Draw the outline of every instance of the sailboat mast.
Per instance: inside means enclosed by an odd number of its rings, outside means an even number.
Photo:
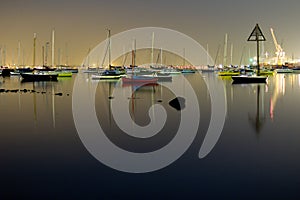
[[[109,29],[107,29],[108,33],[108,45],[109,53],[108,51],[109,55],[109,70],[111,70],[111,38],[110,40],[111,34],[111,30]]]
[[[61,64],[61,48],[58,48],[58,52],[57,61],[58,66],[62,65]]]
[[[67,67],[69,65],[69,61],[68,48],[68,43],[66,43],[65,46],[65,56],[66,56],[65,60],[66,58],[65,63]]]
[[[183,48],[183,66],[185,66],[185,48]]]
[[[55,58],[54,60],[55,56],[55,31],[53,28],[52,33],[52,67],[56,66],[55,65]]]
[[[224,45],[224,53],[223,62],[223,66],[226,66],[227,62],[227,44],[228,36],[226,32],[225,36]]]
[[[90,66],[89,62],[90,64],[90,53],[91,49],[89,47],[88,51],[87,60],[87,65],[88,69]],[[102,65],[103,67],[103,62]]]
[[[42,47],[42,65],[45,66],[44,59],[45,61],[45,54],[44,51],[45,53],[44,46],[42,46]]]
[[[3,65],[6,65],[6,46],[4,44],[3,55]]]
[[[124,57],[123,55],[122,65],[124,68],[125,62],[126,57],[125,46],[123,46],[123,53]]]
[[[18,61],[17,65],[19,68],[20,64],[20,58],[21,44],[19,40],[18,42]]]
[[[162,48],[160,48],[160,62],[162,68]]]
[[[136,64],[136,39],[134,39],[134,67]]]
[[[206,51],[207,51],[206,53],[207,57],[206,55],[207,62],[207,66],[209,66],[209,47],[207,42]]]
[[[45,63],[46,67],[48,63],[48,52],[49,46],[49,42],[46,42],[45,55]]]
[[[135,67],[136,65],[136,39],[134,39],[132,46],[132,66]]]
[[[233,44],[231,44],[230,58],[230,63],[232,66],[233,62]]]
[[[33,46],[33,66],[35,66],[36,52],[36,33],[34,33],[34,37]]]
[[[153,65],[153,61],[154,51],[153,47],[154,49],[154,31],[152,34],[152,38],[151,51],[151,67]]]

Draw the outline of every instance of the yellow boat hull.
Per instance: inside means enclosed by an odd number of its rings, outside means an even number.
[[[240,72],[231,72],[226,71],[222,72],[218,72],[218,75],[221,76],[235,76],[240,75]]]

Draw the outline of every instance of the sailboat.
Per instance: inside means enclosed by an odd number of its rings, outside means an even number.
[[[143,85],[148,84],[156,84],[158,80],[158,78],[154,77],[150,77],[139,75],[139,76],[134,73],[131,77],[122,77],[122,83],[125,84],[139,84]],[[135,64],[136,52],[135,47],[134,47],[134,50],[132,50],[132,66],[135,66],[136,62]],[[134,46],[137,46],[136,45],[135,40],[134,42]]]
[[[113,69],[115,70],[110,69],[112,68],[111,61],[111,42],[110,37],[111,39],[111,33],[110,29],[106,30],[108,31],[108,48],[107,48],[109,55],[108,54],[109,60],[109,69],[108,69],[103,72],[99,74],[92,74],[91,77],[93,79],[119,79],[121,78],[121,74],[120,71]]]
[[[21,72],[20,75],[21,75],[23,79],[22,81],[56,81],[58,76],[58,73],[46,71],[44,70],[36,69],[31,72]],[[33,67],[35,67],[35,57],[36,39],[36,33],[34,33],[34,42],[33,63]]]
[[[145,74],[141,76],[150,77],[158,78],[158,81],[163,82],[168,82],[172,81],[172,76],[168,73],[160,73],[160,71],[154,71],[150,74]],[[158,64],[158,60],[160,57],[161,63],[160,61],[160,66],[163,66],[162,61],[162,49],[161,47],[160,52],[158,55],[157,61],[156,63],[156,67]]]

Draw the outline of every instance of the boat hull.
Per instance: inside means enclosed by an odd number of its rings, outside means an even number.
[[[295,73],[299,74],[300,73],[300,69],[296,68],[298,69],[293,69],[293,73]]]
[[[293,73],[293,70],[291,69],[276,69],[276,71],[275,69],[276,73]]]
[[[26,73],[21,73],[21,75],[24,81],[57,81],[58,74],[42,74]]]
[[[241,73],[239,72],[229,72],[223,71],[225,72],[218,72],[218,75],[221,76],[237,76]]]
[[[72,77],[72,72],[60,72],[62,73],[58,73],[58,77]]]
[[[129,77],[131,78],[126,77],[122,77],[122,82],[126,84],[127,83],[135,83],[142,84],[157,83],[158,79],[159,78],[145,77],[138,77],[134,76],[136,77]]]
[[[122,77],[119,75],[98,75],[92,74],[91,77],[92,79],[97,80],[102,79],[100,80],[104,80],[107,79],[105,80],[112,79],[119,79]]]
[[[159,82],[171,82],[172,80],[172,76],[170,75],[143,75],[141,76],[152,78],[157,78]]]
[[[245,83],[266,83],[267,79],[267,76],[233,76],[231,77],[232,79],[234,84]]]
[[[273,75],[274,73],[274,71],[260,71],[260,75],[264,76],[265,75]]]
[[[181,73],[185,74],[194,73],[197,71],[193,70],[182,70]]]

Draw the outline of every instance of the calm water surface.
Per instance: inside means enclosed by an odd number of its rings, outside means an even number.
[[[173,76],[173,82],[139,88],[131,85],[122,85],[121,81],[91,81],[88,74],[79,73],[71,78],[60,79],[56,82],[22,83],[19,77],[1,78],[0,88],[8,91],[0,93],[0,121],[1,125],[0,142],[1,181],[0,194],[1,199],[27,198],[38,199],[146,199],[169,198],[240,198],[247,199],[260,198],[299,199],[300,177],[300,145],[299,124],[300,74],[277,74],[269,78],[268,84],[233,85],[231,79],[221,79],[214,73],[193,74],[182,76]],[[86,98],[95,98],[97,118],[107,137],[118,146],[127,151],[141,153],[158,150],[170,142],[175,136],[180,123],[180,112],[169,105],[169,101],[177,96],[167,86],[172,84],[188,95],[187,88],[183,81],[184,77],[189,81],[197,95],[200,111],[200,119],[190,119],[200,124],[197,135],[189,149],[174,163],[160,170],[149,173],[139,174],[124,173],[110,168],[98,161],[86,150],[77,133],[72,114],[72,98],[74,82],[77,77],[90,87],[97,87],[95,96]],[[132,121],[141,126],[145,126],[150,123],[149,110],[152,105],[158,104],[164,107],[168,116],[165,125],[160,132],[152,137],[144,139],[136,138],[123,133],[115,122],[110,105],[115,101],[113,90],[119,89],[135,91],[132,95],[125,95],[126,103],[120,106],[129,110]],[[223,131],[215,147],[205,158],[199,159],[198,154],[210,122],[211,112],[211,102],[205,79],[221,81],[224,85],[227,102],[227,111]],[[11,92],[15,89],[21,89],[23,92]]]

